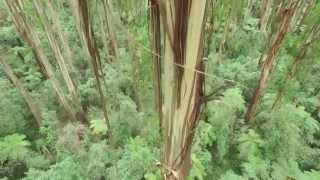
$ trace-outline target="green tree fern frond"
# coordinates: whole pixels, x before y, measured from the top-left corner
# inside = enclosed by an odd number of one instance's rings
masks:
[[[16,160],[23,160],[29,151],[28,146],[29,148],[30,144],[26,139],[25,141],[26,136],[21,134],[14,134],[6,136],[0,141],[0,161],[2,162],[6,160],[11,160],[15,161]]]

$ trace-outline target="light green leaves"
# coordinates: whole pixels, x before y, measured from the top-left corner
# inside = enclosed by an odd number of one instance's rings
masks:
[[[304,172],[304,173],[299,176],[299,179],[302,180],[319,180],[320,178],[320,172],[318,171],[311,170],[311,171]]]
[[[232,171],[228,171],[220,177],[219,180],[247,180],[247,178],[245,178],[236,174]]]
[[[107,132],[108,128],[106,122],[102,119],[94,119],[96,120],[91,120],[90,123],[90,128],[91,128],[93,133],[96,134],[105,134]]]
[[[220,100],[214,101],[213,103],[208,105],[208,113],[210,124],[212,124],[212,129],[209,131],[207,136],[215,138],[217,145],[219,156],[221,160],[228,151],[230,144],[231,138],[230,138],[232,134],[238,119],[237,117],[238,113],[244,111],[244,101],[241,94],[240,90],[236,88],[232,89],[228,89],[225,93],[223,93],[224,97]],[[211,133],[214,132],[214,134]]]
[[[193,153],[191,156],[193,167],[192,165],[192,169],[190,175],[188,179],[191,180],[196,179],[200,180],[204,180],[204,179],[206,175],[206,171],[205,173],[206,168],[202,163],[200,159],[198,158],[196,154]]]
[[[250,129],[247,134],[241,134],[238,140],[239,141],[239,145],[238,147],[240,154],[239,153],[240,158],[245,159],[247,160],[252,158],[252,157],[257,155],[260,152],[259,147],[261,147],[264,143],[264,142],[259,135],[255,131]]]
[[[0,142],[0,162],[2,162],[6,160],[22,160],[27,154],[29,150],[28,148],[30,145],[30,144],[26,139],[25,141],[26,136],[25,135],[17,134],[11,134],[13,135],[5,136]]]
[[[160,180],[160,179],[159,175],[152,173],[148,173],[144,175],[144,178],[147,180]]]

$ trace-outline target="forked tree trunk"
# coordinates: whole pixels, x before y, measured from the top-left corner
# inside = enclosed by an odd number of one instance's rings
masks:
[[[203,74],[197,73],[204,70],[203,55],[203,48],[204,44],[203,40],[206,20],[206,12],[207,0],[169,0],[163,1],[157,0],[152,2],[158,3],[161,17],[161,24],[164,30],[164,36],[161,37],[164,42],[164,52],[163,61],[164,65],[163,70],[163,84],[162,88],[163,94],[163,103],[162,107],[163,111],[162,131],[164,142],[164,147],[162,157],[162,178],[168,180],[186,180],[191,168],[191,148],[194,135],[199,119],[202,103],[204,79]]]
[[[245,118],[246,122],[248,122],[252,120],[252,119],[255,114],[256,109],[259,103],[267,84],[270,73],[277,55],[281,48],[282,44],[283,41],[289,30],[290,24],[298,5],[298,1],[291,1],[288,7],[283,7],[280,14],[281,16],[281,20],[279,24],[279,29],[275,38],[271,46],[267,51],[266,55],[263,58],[263,62],[262,60],[263,65],[262,70],[258,84],[255,89],[254,93],[249,105],[247,112],[246,111]]]
[[[24,88],[21,82],[18,78],[14,73],[12,69],[5,61],[1,56],[0,59],[0,64],[5,73],[14,86],[16,87],[18,91],[22,96],[30,109],[35,119],[38,126],[39,128],[41,125],[42,120],[40,108],[38,106],[32,98],[28,91]]]

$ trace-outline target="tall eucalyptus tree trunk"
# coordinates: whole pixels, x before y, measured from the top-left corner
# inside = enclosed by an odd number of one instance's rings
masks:
[[[93,30],[91,22],[91,18],[89,10],[90,8],[90,1],[86,0],[70,0],[70,2],[76,22],[77,30],[85,51],[88,57],[89,62],[90,66],[95,78],[96,82],[96,86],[100,97],[102,108],[103,113],[108,129],[108,137],[111,141],[111,136],[112,136],[110,124],[107,110],[106,99],[102,87],[102,82],[104,82],[102,69],[101,68],[101,61],[97,44]]]
[[[263,65],[262,68],[260,78],[254,92],[250,102],[249,106],[245,115],[245,121],[250,122],[254,116],[256,111],[256,109],[259,104],[260,100],[263,95],[263,93],[266,88],[270,73],[273,67],[273,65],[276,59],[276,57],[280,50],[282,46],[282,44],[290,28],[293,17],[294,16],[298,6],[299,2],[300,1],[291,0],[287,6],[283,5],[281,7],[277,18],[279,18],[279,23],[275,38],[274,38],[270,47],[265,50],[267,51],[263,54],[262,61]]]
[[[162,162],[162,178],[168,180],[183,180],[187,178],[191,167],[191,148],[194,135],[199,119],[201,108],[203,95],[204,75],[197,72],[204,70],[203,56],[204,50],[204,43],[203,39],[204,35],[204,28],[206,20],[206,12],[207,0],[199,0],[195,1],[189,0],[169,0],[161,1],[157,0],[151,2],[159,7],[159,11],[161,26],[163,26],[164,32],[161,39],[164,43],[162,86],[163,103],[162,104],[162,131],[164,143]],[[158,18],[152,17],[156,22],[152,23],[154,31],[160,30],[156,27]],[[153,32],[154,34],[154,40],[159,41],[157,32]],[[154,41],[154,48],[158,46]]]
[[[152,53],[153,51],[152,57],[153,69],[154,89],[154,93],[156,109],[159,115],[160,127],[160,131],[161,133],[162,123],[162,106],[163,100],[162,91],[161,66],[161,56],[160,58],[161,50],[161,36],[160,7],[158,3],[155,1],[151,0],[149,1],[150,9],[150,29],[151,33]]]
[[[310,11],[314,6],[316,2],[316,0],[308,0],[310,1],[305,1],[305,3],[303,5],[301,12],[297,18],[297,27],[301,27],[301,26],[303,23],[305,19],[309,13]]]
[[[262,3],[261,9],[260,11],[261,15],[260,13],[260,19],[259,23],[260,29],[262,32],[266,33],[267,23],[268,25],[269,20],[271,15],[272,9],[273,0],[263,0]]]
[[[59,14],[55,8],[53,0],[49,0],[46,4],[50,14],[51,14],[52,19],[53,27],[58,34],[58,36],[62,46],[62,48],[66,57],[66,61],[68,62],[69,67],[71,67],[71,70],[75,71],[74,63],[75,59],[69,43],[68,44],[68,39],[62,28],[61,23],[59,19]]]
[[[0,64],[3,70],[7,76],[8,78],[17,89],[24,99],[32,113],[32,114],[34,117],[38,126],[40,127],[41,125],[42,120],[40,108],[39,107],[35,102],[32,97],[29,93],[23,86],[20,80],[14,73],[12,69],[9,64],[7,64],[5,60],[1,57],[0,58]]]
[[[306,36],[303,43],[300,47],[300,49],[294,60],[290,66],[287,74],[285,79],[277,93],[276,98],[272,106],[272,110],[274,110],[276,106],[281,99],[289,82],[295,75],[299,67],[303,62],[307,53],[307,51],[313,44],[316,40],[320,40],[320,24],[315,24],[312,28],[309,34],[307,35]]]
[[[68,70],[67,61],[69,61],[69,65],[73,66],[72,65],[72,61],[70,60],[65,60],[68,59],[68,58],[64,58],[63,54],[57,39],[55,35],[54,30],[51,25],[50,22],[49,18],[45,10],[44,3],[39,0],[34,0],[33,2],[37,13],[38,13],[41,22],[43,26],[46,33],[49,44],[52,50],[54,56],[58,64],[61,73],[71,97],[72,100],[75,106],[76,110],[77,119],[81,120],[83,123],[87,123],[86,115],[82,107],[80,97],[77,95],[76,88]],[[62,46],[63,45],[66,49],[67,51],[71,51],[64,38],[63,39],[62,31],[59,27],[58,29],[58,33],[63,40]],[[68,55],[69,58],[72,57],[73,56]],[[56,24],[57,26],[57,23],[53,23]],[[53,13],[52,16],[54,16]],[[72,52],[67,52],[70,53]]]
[[[119,57],[118,46],[118,38],[115,30],[114,23],[114,18],[112,12],[113,14],[113,7],[112,2],[109,1],[111,0],[104,0],[106,1],[102,1],[104,6],[104,10],[105,14],[104,13],[106,20],[107,30],[111,43],[112,50],[113,54],[116,59]]]
[[[55,77],[54,70],[52,66],[41,45],[40,39],[33,28],[27,20],[22,8],[25,1],[15,0],[6,0],[5,2],[9,10],[11,16],[15,24],[18,33],[29,45],[31,47],[35,57],[38,61],[39,66],[44,70],[45,75],[48,79],[57,95],[60,102],[62,106],[66,112],[73,121],[77,121],[76,115],[68,101],[65,96],[61,85],[57,78]]]
[[[139,61],[140,61],[141,55],[139,51],[133,42],[135,41],[134,37],[128,31],[128,45],[129,49],[132,59],[132,72],[133,90],[134,100],[137,106],[137,111],[140,112],[144,110],[142,95],[140,89],[141,70],[141,65]]]

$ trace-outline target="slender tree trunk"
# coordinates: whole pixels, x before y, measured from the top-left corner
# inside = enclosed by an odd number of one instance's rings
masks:
[[[277,35],[279,30],[280,24],[282,20],[282,16],[281,11],[284,7],[284,5],[282,1],[274,1],[273,4],[274,2],[273,8],[274,6],[274,12],[276,13],[272,13],[271,17],[269,18],[270,24],[270,31],[268,31],[264,32],[267,39],[266,38],[266,42],[264,46],[264,51],[260,58],[258,63],[258,67],[262,69],[262,67],[264,63],[264,61],[268,55],[268,50],[272,45],[273,41]]]
[[[133,89],[134,97],[137,107],[137,111],[139,112],[143,111],[143,103],[140,90],[140,84],[139,82],[141,77],[140,74],[141,74],[140,69],[140,64],[139,60],[141,57],[137,54],[138,52],[133,42],[135,41],[133,36],[128,32],[128,41],[129,51],[131,52],[132,62],[132,72],[133,78],[132,76],[133,84]]]
[[[118,39],[115,29],[114,24],[113,7],[112,2],[109,1],[111,0],[103,0],[102,2],[103,4],[105,20],[106,20],[106,25],[109,38],[110,38],[110,42],[112,50],[112,54],[116,60],[119,56],[118,48],[119,50]]]
[[[307,2],[306,2],[305,6],[304,6],[300,15],[299,17],[298,15],[297,22],[297,27],[300,28],[308,14],[309,14],[311,9],[312,9],[313,6],[314,8],[314,3],[316,2],[315,0],[311,0]]]
[[[0,59],[0,64],[5,73],[12,83],[16,87],[18,91],[22,96],[30,109],[35,119],[38,126],[39,128],[41,125],[42,120],[40,108],[38,106],[32,98],[32,97],[29,93],[23,86],[20,80],[16,76],[11,68],[5,61],[1,56]]]
[[[41,65],[44,69],[46,75],[53,88],[56,93],[61,104],[65,110],[66,112],[72,120],[76,121],[76,116],[66,98],[63,93],[63,91],[59,82],[56,78],[52,67],[49,61],[42,48],[41,47],[40,39],[27,21],[25,15],[23,14],[22,7],[23,1],[15,0],[7,0],[5,1],[7,5],[16,27],[17,31],[20,35],[31,47],[33,51],[35,56],[39,61]]]
[[[271,16],[273,0],[263,0],[262,3],[261,9],[260,12],[261,12],[259,24],[260,26],[260,31],[264,32],[265,34],[266,32],[267,24],[268,24],[270,16]]]
[[[301,15],[302,13],[303,15],[303,11],[304,7],[308,4],[306,3],[308,2],[302,0],[298,1],[297,9],[294,14],[293,16],[291,25],[290,30],[292,32],[296,30],[296,27],[298,27],[298,20]]]
[[[161,133],[162,125],[162,115],[163,117],[162,107],[163,99],[162,95],[161,70],[161,56],[160,58],[161,50],[161,35],[160,8],[158,4],[157,4],[155,0],[149,0],[150,10],[150,30],[151,32],[152,54],[153,74],[154,90],[156,108],[159,115],[159,119],[160,131]]]
[[[217,64],[221,64],[222,54],[224,49],[225,43],[227,39],[229,31],[229,28],[232,21],[231,12],[230,14],[231,10],[231,8],[228,14],[228,18],[227,18],[225,23],[223,35],[220,43],[217,57]]]
[[[282,98],[286,87],[289,82],[294,76],[296,74],[297,70],[302,63],[306,55],[308,49],[311,46],[315,39],[315,37],[320,37],[320,25],[318,24],[319,25],[314,25],[311,31],[308,36],[307,35],[302,45],[298,54],[291,65],[287,74],[284,82],[278,92],[276,96],[276,98],[272,106],[272,110],[274,110],[277,104],[281,99]]]
[[[62,27],[61,26],[61,22],[60,22],[58,14],[55,9],[52,0],[48,0],[50,1],[46,3],[52,18],[53,27],[58,34],[58,36],[63,48],[63,50],[66,56],[66,60],[72,71],[75,71],[74,62],[74,57],[72,51],[68,42],[68,39],[64,32]]]
[[[206,32],[206,44],[204,50],[204,57],[207,58],[209,56],[212,43],[212,37],[216,29],[215,24],[215,15],[214,13],[218,3],[217,4],[217,0],[211,0],[207,3],[209,3],[208,8],[208,14]],[[210,12],[209,10],[210,9]]]
[[[41,21],[47,36],[49,44],[53,52],[54,56],[57,61],[63,78],[67,86],[67,88],[71,96],[73,102],[77,110],[76,114],[77,118],[78,119],[82,121],[83,123],[87,123],[86,115],[84,111],[83,110],[79,96],[77,95],[76,88],[70,76],[67,65],[65,59],[62,54],[62,52],[56,39],[54,35],[53,29],[51,28],[49,20],[44,10],[43,4],[38,0],[33,0],[37,12]],[[66,43],[65,46],[67,46]]]
[[[203,92],[204,78],[203,74],[199,74],[198,71],[204,71],[203,55],[204,51],[204,44],[203,40],[204,36],[206,17],[206,12],[207,0],[201,0],[193,1],[191,0],[176,0],[172,1],[153,1],[159,4],[161,19],[161,23],[165,32],[162,38],[164,41],[164,54],[163,58],[164,63],[163,84],[162,88],[164,98],[162,107],[163,111],[163,130],[164,147],[162,157],[162,178],[168,180],[186,180],[191,168],[191,148],[194,135],[197,125],[198,125],[202,102]],[[151,20],[158,20],[153,18]]]
[[[102,75],[101,64],[99,52],[94,36],[94,34],[92,30],[89,10],[88,1],[86,0],[70,0],[70,1],[76,21],[77,29],[83,45],[85,49],[86,53],[89,58],[89,63],[95,77],[97,89],[100,96],[102,107],[103,112],[106,123],[108,127],[108,137],[111,141],[112,135],[112,133],[110,124],[107,110],[106,99],[102,89],[100,76],[101,77]],[[99,72],[100,69],[100,74]]]
[[[277,55],[281,48],[282,43],[289,29],[291,22],[293,16],[297,8],[298,2],[296,1],[292,1],[288,6],[287,8],[283,8],[281,12],[281,19],[282,17],[280,24],[276,37],[271,46],[267,51],[266,55],[264,58],[263,63],[264,63],[258,84],[255,90],[247,111],[245,115],[245,119],[247,122],[251,121],[255,113],[257,107],[263,94],[263,92],[266,88],[266,87],[270,72],[272,68]]]
[[[111,55],[109,47],[110,45],[108,37],[108,31],[106,19],[104,15],[106,11],[106,5],[103,5],[103,7],[99,7],[101,6],[99,1],[96,1],[97,4],[96,4],[99,17],[99,21],[100,29],[102,36],[103,47],[104,49],[105,55],[105,59],[106,63],[111,63],[112,61],[111,56],[109,55]],[[101,1],[104,3],[105,3],[105,1]]]

